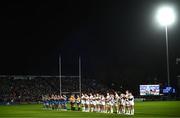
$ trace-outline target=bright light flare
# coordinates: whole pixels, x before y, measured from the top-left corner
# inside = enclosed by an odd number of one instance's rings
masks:
[[[157,16],[156,17],[158,22],[163,26],[167,26],[173,24],[175,21],[176,17],[174,9],[170,8],[172,7],[165,6],[160,8],[159,8],[157,12]]]

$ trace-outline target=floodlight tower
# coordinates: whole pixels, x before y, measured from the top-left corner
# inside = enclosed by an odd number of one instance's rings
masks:
[[[170,78],[169,63],[169,51],[168,47],[169,49],[168,44],[168,26],[174,23],[176,18],[174,17],[176,17],[175,14],[174,9],[168,6],[163,6],[159,8],[157,12],[156,18],[160,25],[164,27],[165,29],[166,45],[166,50],[167,66],[167,83],[169,87],[170,85]]]

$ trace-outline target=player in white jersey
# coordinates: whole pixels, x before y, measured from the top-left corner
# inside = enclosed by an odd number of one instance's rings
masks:
[[[112,93],[110,96],[110,110],[112,114],[113,112],[113,107],[115,102],[114,97],[114,95]]]
[[[105,110],[105,99],[104,95],[101,95],[101,112],[103,112],[104,114]]]
[[[131,92],[130,94],[129,92],[129,100],[130,110],[130,114],[133,115],[134,115],[134,97]]]
[[[102,101],[101,100],[101,96],[100,93],[98,98],[99,104],[99,111],[97,112],[101,112]]]
[[[106,113],[110,113],[111,112],[110,109],[110,97],[109,93],[107,93],[106,100]]]
[[[82,92],[81,99],[82,111],[85,112],[85,96]]]
[[[95,113],[96,109],[96,95],[94,93],[92,101],[94,109],[93,107],[93,110]]]
[[[89,101],[90,106],[89,104],[90,110],[90,112],[93,112],[94,110],[93,100],[93,96],[90,92]]]
[[[126,95],[122,94],[120,96],[120,112],[118,113],[125,114],[126,103],[125,98],[125,96]]]
[[[89,112],[90,108],[89,110],[89,97],[86,93],[85,96],[85,112]]]
[[[84,112],[86,112],[87,108],[86,98],[87,96],[88,95],[84,94]]]
[[[115,104],[114,105],[117,113],[119,113],[119,94],[118,96],[117,92],[115,92]]]
[[[130,109],[129,96],[129,92],[130,91],[126,90],[125,98],[126,104],[126,114],[130,115],[128,114],[130,114]]]
[[[99,112],[100,112],[100,98],[99,94],[96,94],[96,111]]]

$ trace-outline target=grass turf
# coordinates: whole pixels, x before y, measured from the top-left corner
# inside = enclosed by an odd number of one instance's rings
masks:
[[[87,113],[75,111],[63,111],[47,110],[43,110],[42,105],[38,104],[30,105],[32,104],[26,105],[16,105],[4,106],[0,106],[0,117],[3,118],[82,118],[86,117],[95,118],[113,118],[118,117],[116,118],[127,117],[180,117],[180,101],[154,101],[150,102],[139,102],[135,103],[135,115],[133,116],[122,115],[114,114],[95,113]]]

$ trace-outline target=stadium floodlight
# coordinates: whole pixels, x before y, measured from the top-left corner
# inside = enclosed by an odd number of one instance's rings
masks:
[[[167,81],[168,79],[167,83],[169,87],[170,85],[170,78],[169,63],[169,58],[168,43],[168,34],[167,27],[175,22],[176,18],[175,12],[173,8],[169,6],[162,6],[164,7],[160,7],[157,12],[156,19],[159,23],[160,25],[165,27],[166,41],[166,51],[167,67]]]
[[[156,15],[157,20],[162,26],[166,26],[170,25],[174,23],[176,18],[174,17],[176,17],[174,9],[168,6],[162,6],[164,7],[160,7],[157,12],[157,17]]]

